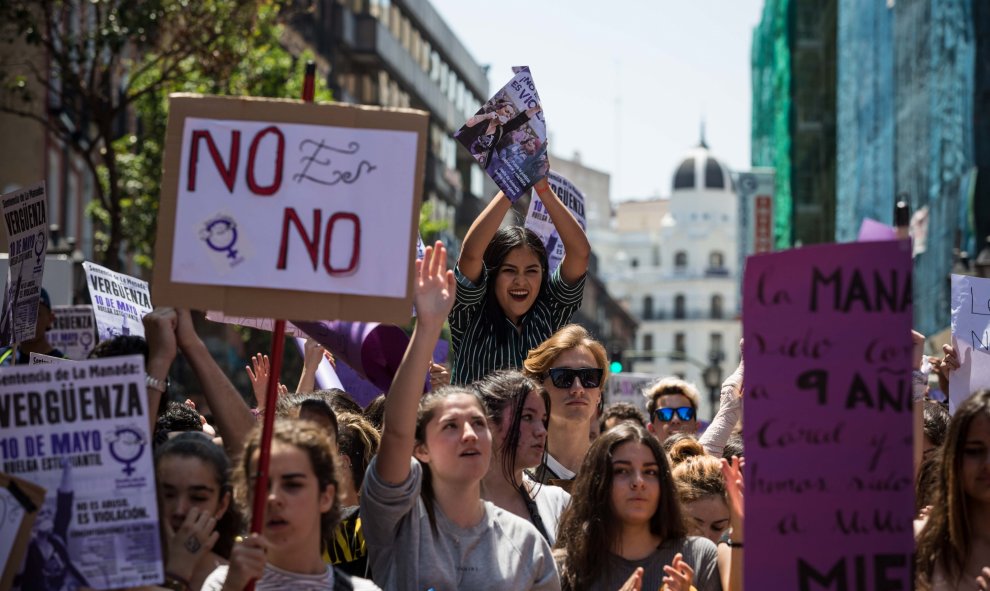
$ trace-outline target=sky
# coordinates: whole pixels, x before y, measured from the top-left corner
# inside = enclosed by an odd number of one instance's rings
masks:
[[[489,81],[492,94],[510,80],[514,64],[530,66],[546,115],[552,153],[571,159],[577,151],[583,164],[611,174],[611,196],[613,201],[669,195],[673,172],[687,151],[699,143],[701,124],[705,122],[705,138],[713,154],[733,170],[748,170],[750,159],[750,48],[753,28],[759,21],[764,0],[511,0],[483,3],[472,0],[430,0],[477,62],[490,66]]]

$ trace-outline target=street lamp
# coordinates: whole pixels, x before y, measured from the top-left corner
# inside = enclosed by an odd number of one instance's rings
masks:
[[[717,351],[712,351],[709,356],[710,360],[710,365],[703,370],[702,377],[705,385],[709,390],[710,403],[713,415],[713,417],[720,398],[720,388],[723,378],[722,373],[722,369],[719,362],[721,356]]]

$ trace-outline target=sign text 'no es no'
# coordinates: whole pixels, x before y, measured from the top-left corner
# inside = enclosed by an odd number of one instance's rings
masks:
[[[406,323],[411,315],[411,280],[425,162],[427,115],[419,111],[305,103],[289,100],[211,97],[178,94],[171,96],[152,297],[157,304],[223,311],[229,315],[285,317],[302,320],[337,319]]]

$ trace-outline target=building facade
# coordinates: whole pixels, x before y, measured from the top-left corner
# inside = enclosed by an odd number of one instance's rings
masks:
[[[318,68],[338,101],[378,106],[422,109],[430,114],[430,123],[424,201],[431,204],[434,218],[448,222],[448,230],[440,234],[454,257],[459,250],[459,240],[497,188],[465,150],[459,148],[452,136],[489,97],[487,70],[476,62],[428,0],[314,0],[313,9],[298,15],[289,23],[296,43],[308,45],[321,58]]]
[[[612,262],[599,268],[613,295],[625,304],[640,323],[636,348],[623,354],[625,365],[634,371],[658,376],[677,375],[697,384],[705,392],[705,374],[715,370],[723,377],[738,363],[741,329],[737,288],[738,262],[738,207],[735,187],[729,169],[712,156],[704,142],[687,154],[675,171],[670,198],[624,202],[617,205],[612,240],[592,240],[593,248],[607,250],[598,255]],[[718,402],[707,395],[702,402],[701,417],[711,417]]]
[[[837,193],[840,213],[836,227],[836,240],[854,240],[865,216],[891,224],[896,199],[907,200],[912,211],[927,216],[926,240],[916,242],[914,295],[915,327],[929,335],[949,325],[950,296],[947,278],[955,260],[954,249],[968,250],[974,258],[990,228],[990,177],[976,173],[990,168],[990,9],[980,0],[949,0],[938,2],[865,3],[843,0],[839,4],[839,60]]]
[[[835,195],[836,53],[836,0],[766,0],[761,21],[754,30],[752,49],[752,166],[774,168],[776,172],[775,231],[777,248],[828,242],[834,240],[836,207]]]

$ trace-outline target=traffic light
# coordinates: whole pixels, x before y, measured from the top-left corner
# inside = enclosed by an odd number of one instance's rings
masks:
[[[610,372],[613,374],[621,374],[624,369],[622,358],[622,351],[619,349],[610,349]]]

